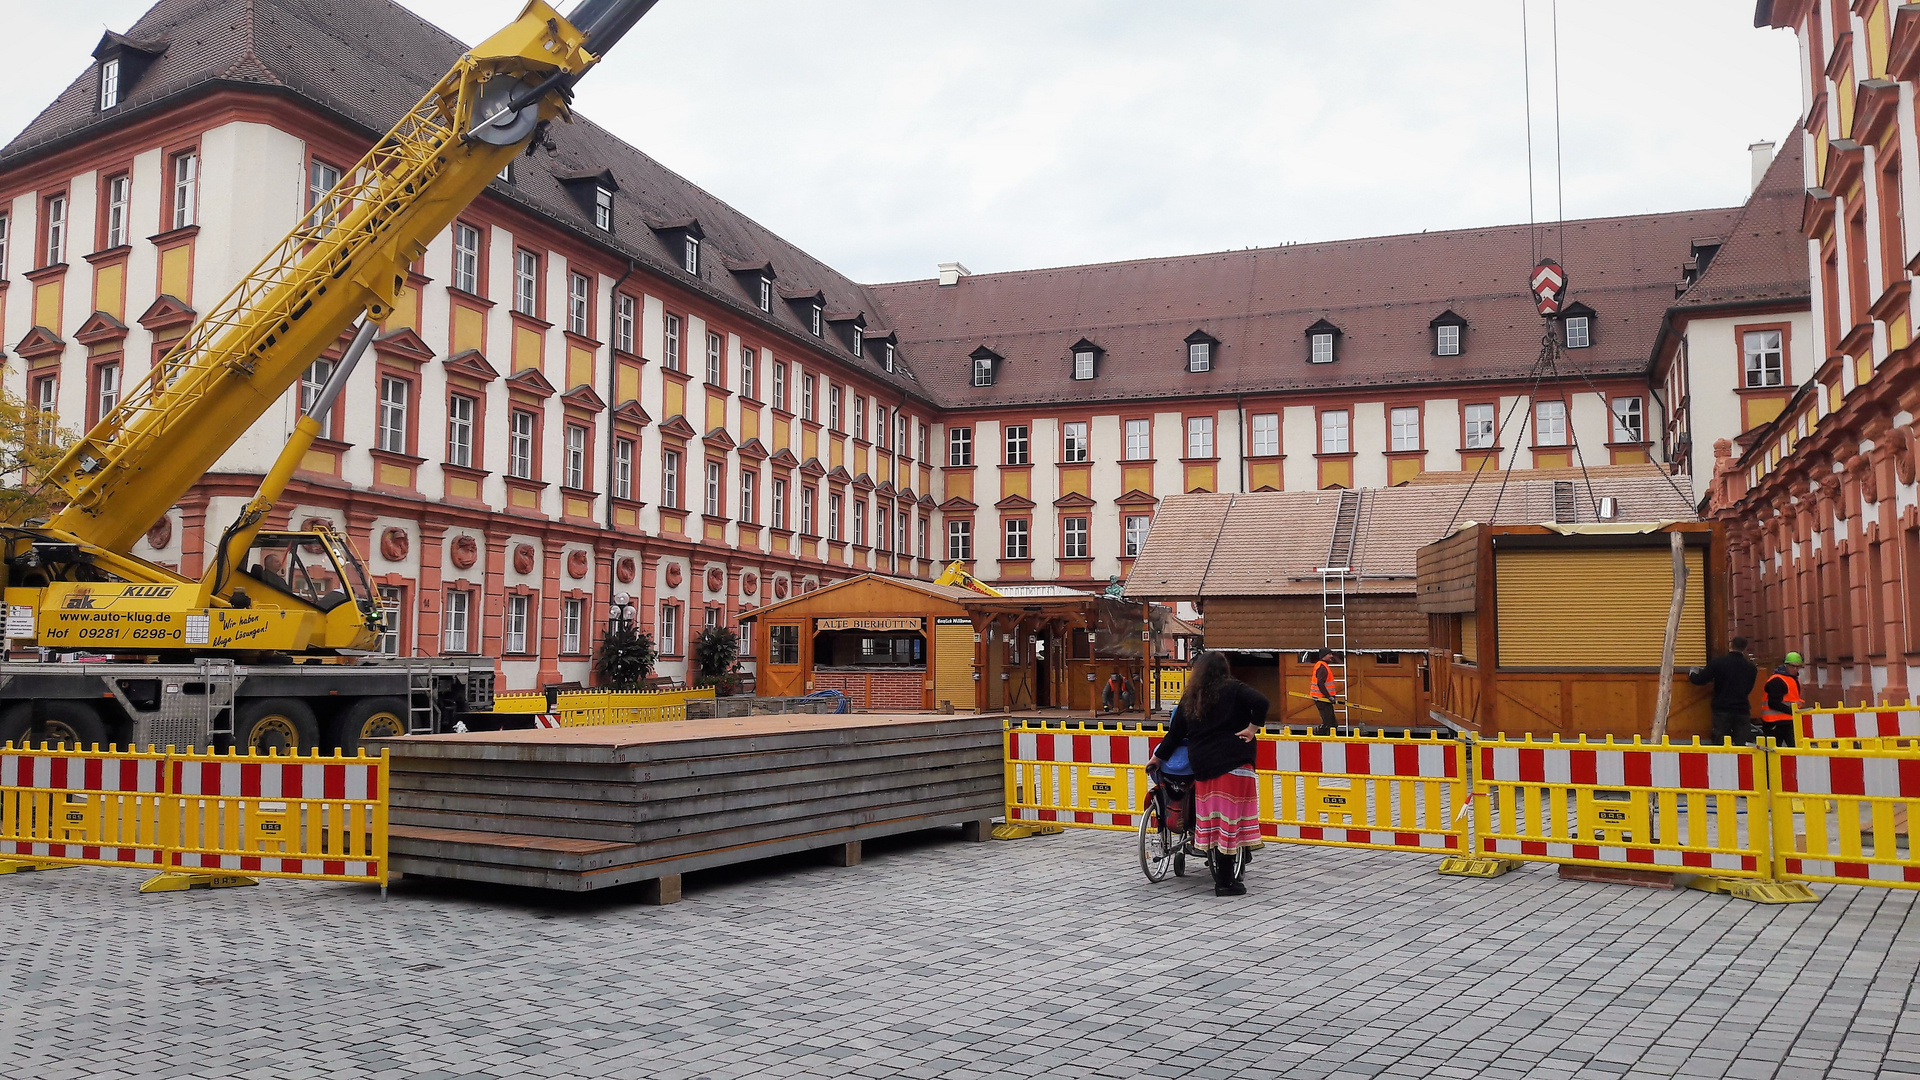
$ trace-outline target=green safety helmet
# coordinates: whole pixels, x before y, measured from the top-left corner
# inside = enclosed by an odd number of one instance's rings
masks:
[[[1784,663],[1797,665],[1803,662],[1801,654],[1797,652],[1788,652],[1784,658]]]

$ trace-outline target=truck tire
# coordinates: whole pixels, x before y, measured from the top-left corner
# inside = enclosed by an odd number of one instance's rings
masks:
[[[90,706],[78,701],[50,700],[39,703],[40,721],[36,726],[34,702],[20,702],[0,717],[0,744],[29,745],[65,745],[82,749],[108,745],[110,737],[106,724]]]
[[[235,729],[235,748],[238,753],[265,755],[272,751],[283,755],[317,752],[320,737],[319,726],[312,709],[301,700],[289,698],[263,698],[241,704]]]
[[[342,754],[351,755],[358,753],[364,740],[406,735],[408,710],[405,701],[395,697],[377,697],[357,702],[345,710],[337,724],[335,742]]]

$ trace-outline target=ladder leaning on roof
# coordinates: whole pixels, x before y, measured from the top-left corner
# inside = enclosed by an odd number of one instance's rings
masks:
[[[1341,490],[1326,562],[1317,570],[1321,574],[1323,609],[1323,645],[1332,652],[1330,686],[1335,698],[1334,711],[1338,723],[1346,726],[1349,716],[1348,710],[1346,582],[1355,575],[1354,554],[1362,501],[1361,491]]]

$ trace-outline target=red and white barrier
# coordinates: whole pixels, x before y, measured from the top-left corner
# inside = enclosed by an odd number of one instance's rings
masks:
[[[1796,716],[1799,736],[1809,740],[1832,740],[1870,738],[1920,738],[1920,709],[1911,708],[1863,710],[1827,710],[1803,712]]]
[[[170,762],[170,787],[181,807],[177,838],[167,851],[167,865],[183,870],[362,879],[379,879],[382,853],[372,843],[370,818],[382,795],[381,760],[361,758],[314,762],[209,757]]]
[[[1136,829],[1148,787],[1144,766],[1164,732],[1152,729],[1146,731],[1026,730],[1015,728],[1008,731],[1007,757],[1009,776],[1007,811],[1010,821],[1055,822],[1121,829]]]
[[[1751,834],[1742,839],[1738,827],[1740,799],[1752,810],[1765,791],[1764,763],[1759,751],[1746,748],[1643,748],[1635,744],[1495,743],[1478,747],[1478,789],[1494,785],[1494,799],[1475,799],[1477,835],[1481,854],[1628,867],[1708,870],[1753,875],[1764,874],[1765,837]],[[1663,824],[1672,835],[1598,839],[1592,833],[1626,832],[1621,823],[1636,818],[1648,832]],[[1688,814],[1678,815],[1675,802],[1654,803],[1668,792],[1688,795]],[[1587,816],[1573,811],[1586,800]]]
[[[162,756],[10,751],[0,754],[0,795],[8,804],[0,818],[0,856],[148,866],[163,862],[158,825],[159,805],[152,797],[160,791]],[[30,811],[21,802],[38,804]]]
[[[1458,852],[1464,844],[1465,831],[1457,813],[1467,796],[1461,745],[1450,741],[1330,740],[1283,736],[1258,739],[1255,762],[1268,819],[1262,826],[1263,835],[1278,840],[1415,851]]]

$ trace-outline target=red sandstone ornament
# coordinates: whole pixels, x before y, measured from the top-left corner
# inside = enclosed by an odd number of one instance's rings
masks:
[[[616,565],[616,576],[619,582],[625,584],[633,581],[637,572],[635,560],[631,558],[621,558]]]
[[[741,583],[743,594],[750,596],[755,595],[757,591],[758,581],[757,577],[753,572],[749,571],[742,575]]]
[[[567,566],[570,577],[577,580],[585,577],[589,568],[589,557],[587,551],[580,549],[576,549],[568,553]]]
[[[679,587],[683,578],[683,572],[681,566],[677,563],[667,563],[665,570],[665,579],[668,587]]]
[[[173,530],[172,522],[169,517],[163,516],[147,531],[145,538],[148,545],[154,549],[164,549],[171,543]]]
[[[524,575],[532,572],[535,564],[535,553],[533,547],[527,544],[520,544],[515,547],[513,554],[513,565],[515,572]]]
[[[705,576],[706,589],[710,592],[719,592],[724,586],[724,572],[719,566],[712,566],[707,569]]]
[[[773,585],[773,592],[776,599],[785,599],[788,593],[788,586],[786,578],[776,578]]]
[[[477,562],[477,543],[471,535],[462,534],[455,537],[450,545],[450,561],[455,568],[462,570],[470,569]]]
[[[410,538],[406,530],[396,527],[390,527],[382,531],[380,542],[380,550],[382,557],[388,561],[397,562],[405,560],[410,552]]]

